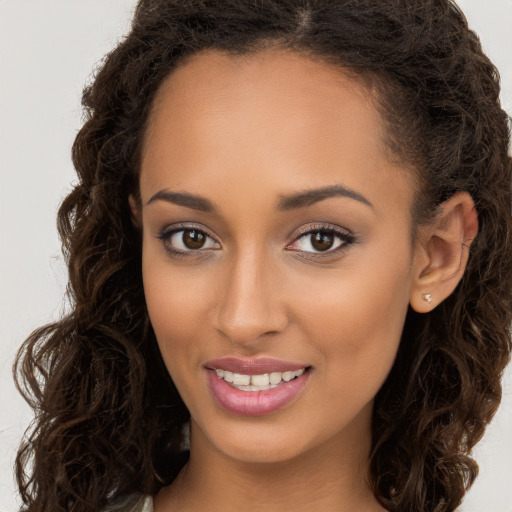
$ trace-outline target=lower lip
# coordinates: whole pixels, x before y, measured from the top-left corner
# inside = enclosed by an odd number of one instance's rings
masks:
[[[300,376],[288,382],[283,381],[275,387],[264,391],[243,391],[235,388],[221,378],[217,376],[214,370],[207,369],[207,374],[210,390],[215,400],[222,408],[231,413],[239,415],[252,416],[264,415],[279,410],[294,400],[306,385],[309,375],[308,369]]]

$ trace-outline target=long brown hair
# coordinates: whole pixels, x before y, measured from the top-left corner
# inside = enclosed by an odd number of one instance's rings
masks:
[[[375,85],[392,155],[413,167],[420,183],[414,214],[416,224],[429,221],[438,204],[458,191],[469,191],[475,202],[481,228],[472,248],[466,273],[455,292],[427,316],[409,310],[397,359],[375,402],[369,479],[379,503],[393,511],[453,511],[478,472],[469,454],[498,407],[501,395],[500,378],[512,350],[509,334],[512,311],[512,268],[511,161],[508,155],[509,125],[499,102],[499,76],[454,2],[447,0],[143,0],[138,4],[130,33],[105,60],[96,78],[83,92],[86,120],[73,145],[73,159],[79,182],[58,210],[58,225],[69,270],[69,295],[73,308],[67,316],[34,332],[21,348],[15,368],[19,388],[36,412],[35,420],[19,450],[16,467],[21,496],[29,512],[96,512],[113,500],[131,493],[154,493],[172,481],[187,459],[182,451],[183,427],[190,417],[163,364],[147,314],[142,287],[140,238],[132,223],[128,203],[129,193],[137,195],[140,147],[153,98],[164,78],[190,55],[209,47],[232,54],[248,54],[271,44],[308,55],[357,74]]]

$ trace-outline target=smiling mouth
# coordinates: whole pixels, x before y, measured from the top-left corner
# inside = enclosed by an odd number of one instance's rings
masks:
[[[242,391],[265,391],[276,387],[283,382],[289,382],[299,377],[305,372],[307,368],[302,368],[295,371],[273,372],[254,375],[242,374],[220,369],[215,369],[216,375],[235,388]]]
[[[232,414],[246,416],[259,416],[275,412],[292,403],[301,395],[308,383],[312,367],[303,364],[268,358],[245,359],[230,357],[207,361],[204,366],[211,395],[217,404],[223,409]]]

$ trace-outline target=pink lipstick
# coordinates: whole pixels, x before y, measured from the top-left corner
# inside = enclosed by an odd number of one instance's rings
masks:
[[[229,357],[208,361],[204,366],[206,370],[210,390],[216,402],[224,409],[234,414],[250,416],[264,415],[276,411],[293,401],[306,386],[309,376],[310,367],[303,364],[265,358],[248,360]]]

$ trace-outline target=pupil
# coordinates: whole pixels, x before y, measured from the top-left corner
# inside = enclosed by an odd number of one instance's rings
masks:
[[[333,235],[328,233],[322,232],[318,232],[312,235],[312,244],[315,249],[319,251],[325,251],[329,249],[333,246],[334,240]]]
[[[204,234],[198,231],[194,230],[190,230],[183,233],[182,239],[185,246],[189,249],[199,249],[203,246],[205,242],[205,238],[206,238]]]

